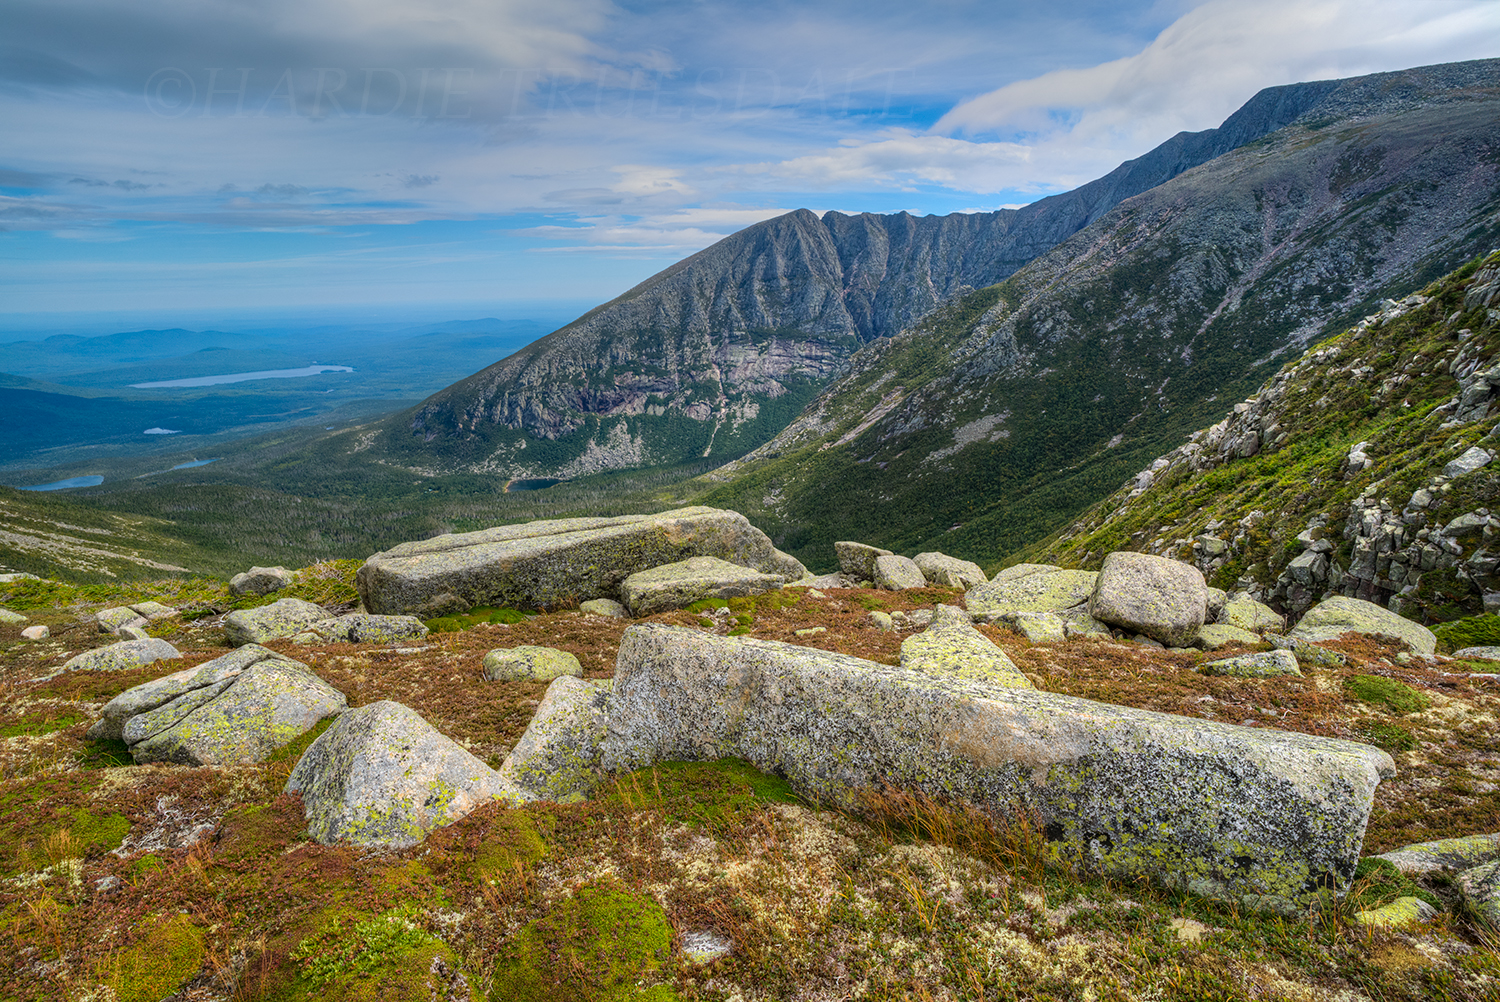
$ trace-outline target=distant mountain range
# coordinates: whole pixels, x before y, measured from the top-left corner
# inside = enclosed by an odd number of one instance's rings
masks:
[[[750,227],[679,263],[547,337],[384,422],[369,456],[425,473],[462,472],[522,477],[573,477],[606,470],[745,456],[690,486],[703,499],[743,509],[798,555],[819,553],[834,538],[860,538],[907,550],[938,545],[993,558],[1041,537],[1255,386],[1286,354],[1390,293],[1403,293],[1500,241],[1500,59],[1267,89],[1215,130],[1179,136],[1089,185],[1018,210],[933,217],[793,213]]]

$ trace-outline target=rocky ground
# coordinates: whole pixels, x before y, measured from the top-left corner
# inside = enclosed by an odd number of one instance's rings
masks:
[[[214,767],[132,763],[123,743],[85,738],[105,702],[126,689],[226,654],[223,619],[231,610],[294,594],[341,613],[354,607],[353,561],[304,569],[288,591],[236,599],[220,583],[191,579],[84,589],[38,580],[0,584],[0,604],[29,618],[0,630],[0,998],[143,1002],[171,999],[725,999],[1483,999],[1500,992],[1500,938],[1443,870],[1418,883],[1369,861],[1348,897],[1302,917],[1271,917],[1152,886],[1091,878],[1051,865],[1044,838],[1026,816],[996,817],[892,789],[867,791],[860,813],[826,810],[744,763],[668,764],[616,777],[587,801],[482,807],[407,850],[365,852],[311,841],[299,797],[281,792],[312,732],[261,764]],[[1039,689],[1170,713],[1376,743],[1393,753],[1398,775],[1380,784],[1365,843],[1366,857],[1424,840],[1500,831],[1499,664],[1414,655],[1367,638],[1332,643],[1348,663],[1275,678],[1210,677],[1193,670],[1200,662],[1253,649],[1177,652],[1104,636],[1034,644],[1002,625],[979,624]],[[561,608],[533,616],[512,611],[445,618],[424,639],[390,644],[270,641],[265,646],[303,663],[357,707],[396,699],[494,767],[522,736],[547,683],[487,680],[485,653],[531,643],[574,653],[588,678],[607,679],[629,620]],[[819,647],[893,665],[922,610],[964,601],[960,589],[787,589],[648,616],[644,621]],[[145,628],[178,648],[183,657],[129,670],[54,672],[72,656],[120,639],[98,632],[97,611],[150,598],[179,610]],[[1358,915],[1413,893],[1438,907],[1433,919],[1404,927],[1372,927]],[[51,636],[27,641],[21,629],[41,624]]]

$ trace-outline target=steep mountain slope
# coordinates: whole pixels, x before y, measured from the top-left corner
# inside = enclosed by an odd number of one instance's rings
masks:
[[[466,469],[522,476],[570,476],[612,468],[670,463],[708,456],[736,457],[781,429],[860,345],[896,333],[957,294],[998,282],[1126,199],[1339,99],[1347,84],[1331,81],[1266,89],[1217,129],[1183,134],[1088,185],[1017,210],[943,216],[814,214],[804,209],[751,227],[679,263],[537,343],[430,398],[417,411],[391,423],[381,449],[424,469]]]
[[[1123,202],[1001,284],[960,297],[894,338],[871,343],[853,358],[851,371],[767,446],[703,479],[702,501],[744,510],[810,566],[828,563],[833,538],[858,538],[906,551],[936,547],[975,558],[998,558],[1056,529],[1194,428],[1207,424],[1331,322],[1348,322],[1389,291],[1410,289],[1496,244],[1500,231],[1500,61],[1482,61],[1345,81],[1298,121]]]
[[[1040,550],[1045,560],[1096,565],[1111,548],[1139,549],[1193,561],[1220,587],[1246,589],[1297,614],[1329,593],[1380,601],[1414,618],[1445,620],[1500,608],[1500,557],[1491,552],[1500,524],[1500,475],[1490,461],[1500,452],[1496,406],[1500,375],[1500,251],[1382,310],[1320,344],[1277,373],[1221,422],[1191,435],[1187,443],[1163,456]]]

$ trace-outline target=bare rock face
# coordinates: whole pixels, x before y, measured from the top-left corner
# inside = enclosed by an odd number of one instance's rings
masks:
[[[377,614],[415,614],[426,618],[489,605],[537,609],[590,598],[619,598],[620,584],[637,572],[703,555],[792,581],[807,576],[803,565],[775,548],[768,537],[737,512],[693,506],[652,515],[536,521],[406,543],[370,557],[357,573],[357,584],[366,609]]]
[[[1095,619],[1147,636],[1169,647],[1183,647],[1192,642],[1204,624],[1207,600],[1207,589],[1202,573],[1190,564],[1148,554],[1117,551],[1106,556],[1090,602],[1090,612]]]
[[[137,763],[162,761],[193,765],[225,765],[258,762],[311,729],[323,718],[344,711],[346,698],[311,672],[306,665],[256,645],[247,645],[210,662],[127,690],[105,705],[102,718],[88,733],[92,739],[124,739]]]
[[[888,784],[999,811],[1036,810],[1054,850],[1073,866],[1126,878],[1145,878],[1253,907],[1302,914],[1324,886],[1340,894],[1350,887],[1377,783],[1395,772],[1391,756],[1371,746],[1295,733],[1241,727],[1093,702],[1073,697],[887,666],[811,648],[644,623],[627,629],[620,648],[602,761],[609,771],[637,769],[660,761],[709,761],[733,755],[786,778],[801,794],[857,811],[861,792]]]
[[[502,780],[500,775],[404,705],[386,700],[348,711],[309,746],[288,778],[285,792],[302,794],[310,835],[321,844],[346,843],[369,848],[400,848],[421,842],[431,830],[462,818],[478,806],[498,798],[519,804],[523,799]]]

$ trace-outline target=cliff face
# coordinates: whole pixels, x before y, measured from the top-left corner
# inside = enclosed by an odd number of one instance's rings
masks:
[[[1495,437],[1500,389],[1500,257],[1499,251],[1383,308],[1318,345],[1274,375],[1222,419],[1156,460],[1040,550],[1046,559],[1091,566],[1119,546],[1191,560],[1220,587],[1244,589],[1297,615],[1325,596],[1341,594],[1379,602],[1417,619],[1446,620],[1460,615],[1500,611],[1500,558],[1492,552],[1500,533],[1500,476],[1494,463],[1500,449]]]
[[[605,469],[741,454],[779,431],[860,346],[897,333],[958,295],[998,282],[1127,199],[1291,122],[1341,94],[1348,84],[1324,82],[1266,89],[1217,129],[1182,134],[1095,182],[1017,210],[943,216],[814,214],[804,209],[752,226],[679,263],[535,344],[435,395],[388,429],[383,448],[420,467],[507,473],[517,476],[570,476]]]
[[[853,537],[904,551],[937,548],[975,558],[999,558],[1057,529],[1195,428],[1208,424],[1327,327],[1356,318],[1387,294],[1401,295],[1500,241],[1500,60],[1344,81],[1291,124],[1122,202],[1002,283],[959,297],[893,338],[870,343],[851,359],[851,369],[773,441],[702,479],[701,500],[747,512],[806,563],[819,564],[833,539]]]

